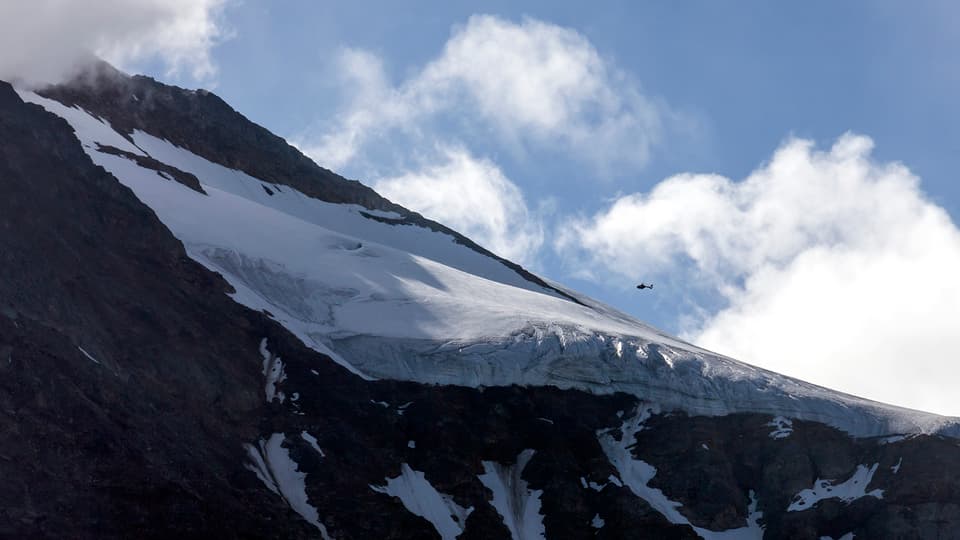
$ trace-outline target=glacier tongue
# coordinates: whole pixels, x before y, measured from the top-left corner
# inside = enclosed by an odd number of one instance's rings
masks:
[[[319,202],[288,187],[265,183],[244,173],[221,166],[142,132],[132,134],[134,144],[92,115],[21,90],[21,97],[65,118],[72,125],[90,157],[136,193],[186,246],[189,256],[223,275],[237,291],[232,298],[253,309],[265,310],[307,344],[362,377],[396,378],[431,383],[477,386],[511,385],[550,385],[604,394],[623,391],[667,409],[705,415],[752,412],[824,422],[859,436],[933,431],[960,437],[957,420],[881,404],[821,388],[713,354],[669,336],[611,308],[581,297],[579,304],[526,279],[498,261],[455,242],[451,236],[416,226],[384,223],[360,206]],[[98,142],[150,157],[197,176],[206,194],[199,193],[123,157],[98,151]]]

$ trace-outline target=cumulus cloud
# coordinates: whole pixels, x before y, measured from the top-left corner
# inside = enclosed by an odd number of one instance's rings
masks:
[[[644,94],[636,81],[603,57],[586,38],[574,30],[528,18],[518,23],[487,15],[476,15],[454,30],[439,54],[398,83],[392,82],[382,58],[368,51],[344,48],[337,58],[335,71],[348,102],[319,136],[298,136],[296,145],[324,166],[363,172],[366,177],[383,178],[373,187],[398,202],[457,229],[502,256],[530,264],[544,240],[540,211],[530,212],[520,191],[490,159],[479,159],[468,148],[471,137],[480,132],[483,145],[520,156],[531,150],[560,153],[593,167],[602,174],[621,166],[636,167],[645,164],[668,123],[682,120],[663,103]],[[440,148],[426,161],[418,154],[425,148]]]
[[[592,260],[592,266],[631,277],[636,268],[663,274],[682,272],[715,290],[725,301],[721,308],[711,310],[684,336],[705,347],[783,373],[873,399],[948,414],[960,415],[952,381],[960,374],[960,366],[953,361],[960,346],[960,280],[960,232],[946,212],[923,196],[918,178],[900,163],[880,163],[871,156],[873,144],[868,137],[846,134],[827,151],[817,150],[811,141],[793,139],[780,146],[770,161],[739,182],[717,175],[684,174],[667,179],[648,193],[623,196],[592,218],[580,220],[558,243],[560,251]]]
[[[89,1],[31,0],[0,2],[0,79],[22,81],[32,84],[59,82],[74,74],[95,55],[121,67],[129,67],[132,63],[158,59],[166,65],[169,76],[186,73],[199,81],[214,76],[215,68],[209,51],[224,36],[219,17],[226,0],[99,0]]]
[[[459,122],[474,122],[491,129],[510,146],[541,145],[564,148],[573,155],[599,166],[641,165],[647,161],[652,147],[660,139],[665,117],[672,115],[665,105],[644,95],[637,83],[600,55],[588,40],[576,31],[529,18],[518,24],[492,16],[472,16],[464,26],[455,29],[439,56],[398,85],[392,85],[379,58],[369,52],[347,49],[340,54],[338,69],[352,100],[331,128],[313,143],[301,141],[300,146],[321,163],[337,169],[346,165],[369,143],[392,131],[417,132],[426,121],[446,114]]]
[[[375,189],[388,198],[449,226],[499,255],[522,264],[531,264],[543,241],[543,230],[538,217],[528,209],[520,189],[506,177],[498,167],[489,160],[476,158],[462,147],[441,147],[436,163],[428,164],[416,171],[378,180],[374,184]]]

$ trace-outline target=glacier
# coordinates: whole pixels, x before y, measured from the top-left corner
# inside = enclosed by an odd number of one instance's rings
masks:
[[[190,257],[223,276],[235,290],[232,299],[255,310],[264,310],[308,345],[364,379],[385,378],[474,387],[511,385],[552,386],[601,394],[626,392],[667,411],[680,410],[696,416],[751,412],[822,422],[862,437],[907,433],[937,433],[960,437],[960,421],[851,396],[761,369],[686,343],[618,311],[551,282],[549,288],[529,280],[496,259],[456,242],[453,236],[414,225],[388,223],[396,215],[355,205],[327,203],[307,196],[287,186],[272,184],[219,165],[139,130],[125,137],[99,118],[25,90],[17,90],[21,97],[67,120],[89,156],[135,193],[183,243]],[[150,158],[197,176],[205,193],[200,193],[118,154],[100,151],[105,145]]]

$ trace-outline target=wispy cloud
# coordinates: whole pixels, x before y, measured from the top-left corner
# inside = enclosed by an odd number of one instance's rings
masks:
[[[424,134],[425,123],[438,117],[455,117],[455,121],[476,123],[493,130],[506,146],[534,146],[559,148],[599,168],[645,164],[654,145],[661,139],[664,121],[673,115],[665,104],[645,95],[636,81],[601,56],[587,39],[574,30],[531,19],[516,23],[492,16],[476,15],[455,30],[439,55],[398,85],[391,84],[379,57],[363,50],[346,49],[341,52],[338,71],[352,99],[329,129],[313,140],[301,140],[298,144],[319,162],[336,169],[344,166],[379,138],[395,132]]]
[[[296,145],[325,167],[361,171],[366,178],[382,178],[374,186],[390,198],[456,228],[497,253],[526,264],[536,259],[544,238],[541,209],[529,210],[519,189],[487,154],[470,145],[480,139],[484,148],[514,156],[543,151],[585,165],[594,177],[615,169],[635,170],[647,163],[666,126],[678,118],[663,101],[646,96],[636,81],[602,56],[586,38],[574,30],[529,18],[517,23],[490,15],[477,15],[454,29],[438,55],[396,85],[390,80],[382,58],[366,50],[342,49],[335,69],[346,99],[342,109],[320,133],[295,138]]]
[[[219,16],[227,0],[100,0],[88,2],[67,2],[56,0],[32,0],[28,2],[8,1],[0,4],[0,79],[9,80],[15,79],[34,84],[58,82],[72,75],[95,55],[123,68],[137,62],[158,59],[166,65],[170,76],[185,73],[199,81],[211,80],[217,70],[209,52],[225,35]]]
[[[684,174],[667,179],[648,192],[620,197],[598,215],[579,221],[557,244],[563,254],[588,258],[594,271],[633,276],[637,268],[662,275],[686,272],[690,280],[712,288],[726,300],[723,308],[709,311],[689,329],[687,338],[703,346],[787,374],[871,398],[944,413],[960,414],[960,406],[950,383],[960,372],[950,359],[960,345],[956,324],[960,311],[960,232],[945,211],[925,198],[917,178],[901,163],[878,163],[871,155],[873,143],[868,137],[844,134],[828,151],[817,150],[811,141],[792,139],[781,146],[769,162],[739,182],[717,175]]]

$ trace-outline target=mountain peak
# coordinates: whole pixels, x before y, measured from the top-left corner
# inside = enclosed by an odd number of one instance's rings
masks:
[[[840,537],[849,533],[872,537],[910,537],[935,521],[960,527],[959,480],[941,472],[958,466],[957,420],[871,402],[772,373],[698,348],[577,293],[538,277],[458,234],[317,165],[209,92],[184,90],[102,65],[69,83],[31,92],[0,84],[0,260],[9,278],[0,281],[0,407],[16,434],[0,461],[3,536],[112,537],[146,536],[413,537]],[[918,518],[912,508],[933,509]]]

